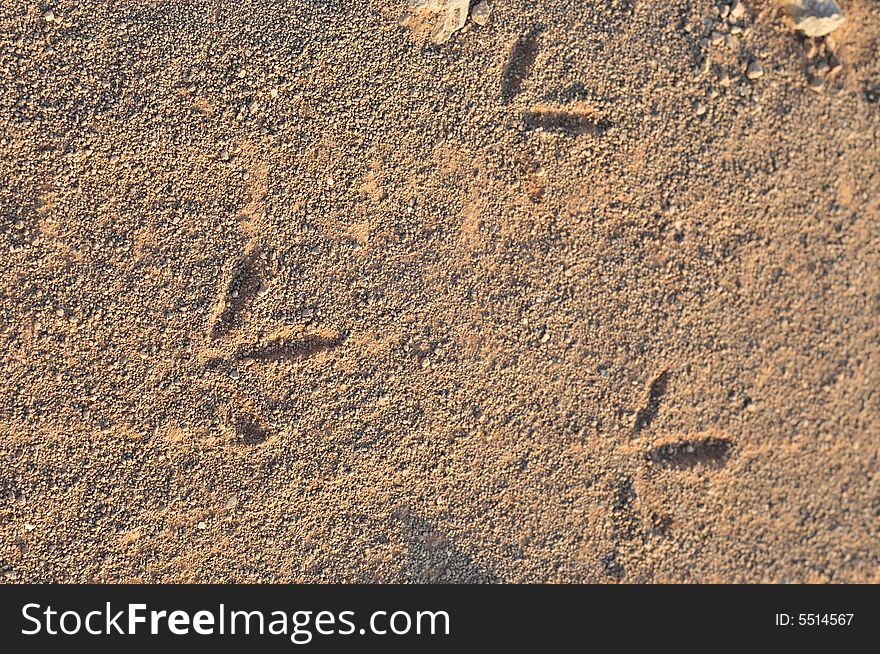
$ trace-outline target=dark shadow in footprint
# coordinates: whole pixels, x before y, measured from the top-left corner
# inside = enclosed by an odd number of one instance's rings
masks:
[[[501,84],[501,100],[503,104],[508,104],[515,96],[521,92],[523,82],[529,75],[537,57],[539,46],[538,39],[544,28],[541,26],[532,28],[529,32],[517,39],[511,48],[507,63],[502,71]]]
[[[639,410],[636,416],[633,427],[633,435],[637,435],[642,430],[650,425],[656,417],[659,411],[661,401],[667,391],[670,374],[668,371],[662,371],[652,382],[649,389],[648,396],[645,406]]]
[[[496,576],[475,562],[424,518],[414,515],[408,509],[402,509],[395,514],[402,526],[403,537],[409,548],[409,558],[406,571],[410,581],[414,583],[498,583]]]
[[[289,361],[310,357],[318,353],[336,348],[342,343],[342,337],[330,337],[314,334],[296,338],[276,339],[261,347],[242,348],[235,356],[236,361],[249,360],[256,362]]]
[[[246,307],[256,296],[260,289],[264,272],[261,265],[260,252],[255,250],[240,261],[232,273],[228,282],[221,309],[213,326],[211,334],[212,338],[217,339],[229,333],[236,324],[240,315]]]
[[[246,445],[258,445],[266,441],[269,436],[268,430],[254,417],[245,414],[241,414],[235,419],[234,428],[237,436],[240,442]]]
[[[728,460],[732,446],[732,442],[724,438],[711,437],[697,440],[684,440],[656,447],[646,453],[645,458],[649,461],[665,467],[681,469],[691,468],[700,465],[712,468],[721,468]]]
[[[526,112],[522,115],[526,130],[540,129],[546,132],[552,132],[575,136],[587,134],[596,135],[607,129],[607,125],[601,121],[593,114],[575,111],[549,110],[535,110]]]

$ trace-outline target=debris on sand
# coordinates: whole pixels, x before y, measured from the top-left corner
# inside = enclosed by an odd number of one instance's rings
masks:
[[[491,7],[487,0],[481,0],[471,9],[471,18],[474,23],[479,26],[484,26],[489,23],[491,12]]]
[[[432,41],[437,44],[445,43],[455,32],[463,28],[466,22],[468,15],[470,0],[411,0],[412,14],[414,18],[420,15],[433,15],[435,20],[432,37]]]
[[[783,0],[783,3],[795,22],[795,28],[810,37],[823,37],[836,29],[844,22],[844,15],[843,10],[835,0]]]
[[[741,19],[745,15],[746,11],[744,4],[740,0],[736,0],[731,7],[729,13],[729,18],[735,21]]]
[[[762,65],[756,60],[752,60],[748,65],[746,71],[746,77],[750,80],[755,80],[759,79],[764,76],[764,71]]]

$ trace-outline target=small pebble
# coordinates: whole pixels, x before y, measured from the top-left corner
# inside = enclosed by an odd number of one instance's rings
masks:
[[[200,522],[196,525],[199,530],[203,530],[207,528],[207,526],[206,522]]]
[[[233,368],[229,372],[229,377],[234,380],[236,380],[240,378],[240,374],[238,370]]]
[[[711,64],[709,57],[705,57],[702,61],[699,69],[697,73],[701,75],[706,73],[710,70]]]
[[[756,80],[764,76],[764,72],[763,68],[759,62],[753,59],[748,65],[746,72],[746,77],[751,80]]]
[[[45,22],[50,23],[54,22],[55,20],[55,16],[53,11],[51,10],[47,10],[44,14],[44,18]]]
[[[822,79],[816,76],[814,76],[809,79],[808,85],[809,89],[817,93],[824,93],[824,83]]]
[[[833,78],[841,72],[843,68],[842,63],[835,55],[831,54],[828,61],[830,67],[829,76]]]
[[[730,18],[734,20],[738,20],[744,16],[745,12],[745,8],[744,4],[740,0],[736,0],[732,6],[730,12]]]
[[[707,110],[706,106],[701,102],[696,102],[694,106],[694,112],[697,116],[701,116],[705,114]]]
[[[809,39],[804,42],[803,46],[806,58],[811,59],[817,55],[818,49],[815,42],[811,39]]]
[[[491,11],[491,7],[486,0],[482,0],[475,5],[471,10],[471,19],[476,25],[485,26],[489,22]]]

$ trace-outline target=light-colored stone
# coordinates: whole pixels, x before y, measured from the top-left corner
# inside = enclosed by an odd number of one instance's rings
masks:
[[[796,29],[811,37],[819,37],[827,35],[839,27],[844,21],[844,11],[835,0],[781,0],[794,21]]]
[[[734,20],[738,20],[744,16],[745,12],[745,6],[741,0],[736,0],[732,6],[730,12],[730,18]]]
[[[828,74],[830,78],[833,78],[840,74],[843,68],[841,61],[833,54],[829,56],[828,64],[829,62],[829,70]]]
[[[471,18],[474,23],[480,26],[484,26],[489,23],[491,11],[491,7],[487,0],[480,0],[471,10]]]
[[[440,19],[432,37],[433,41],[438,44],[446,43],[453,33],[462,29],[465,25],[468,15],[471,0],[412,0],[412,6],[415,12],[428,12],[438,14]]]
[[[753,59],[748,65],[746,72],[746,77],[751,80],[756,80],[764,76],[764,72],[763,68],[759,62]]]

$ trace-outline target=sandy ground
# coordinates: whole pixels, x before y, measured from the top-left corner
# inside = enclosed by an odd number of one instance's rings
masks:
[[[880,551],[880,2],[841,0],[849,19],[828,39],[806,40],[772,0],[749,0],[738,20],[710,1],[493,0],[487,25],[468,24],[441,46],[429,42],[431,15],[405,16],[408,0],[12,1],[0,5],[0,570],[6,581],[124,581],[879,582]]]

